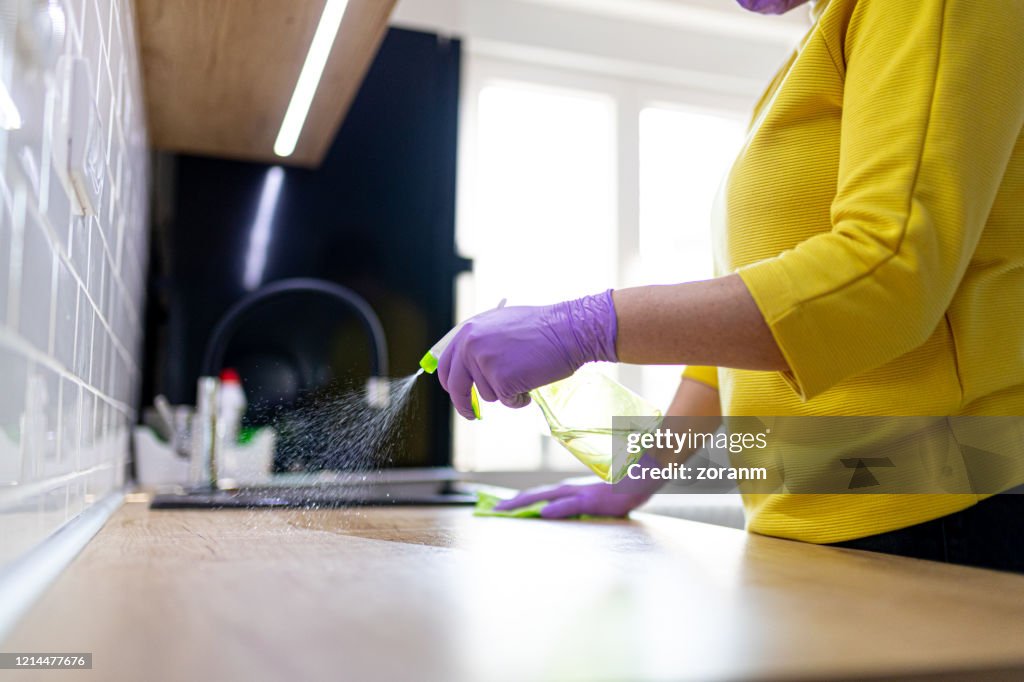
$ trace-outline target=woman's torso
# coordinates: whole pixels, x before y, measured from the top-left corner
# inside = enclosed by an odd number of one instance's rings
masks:
[[[1024,415],[1024,135],[1018,139],[980,239],[945,315],[927,341],[899,358],[846,380],[803,403],[779,373],[721,369],[718,378],[725,415]],[[723,274],[774,256],[830,228],[840,162],[845,74],[832,56],[840,49],[856,0],[833,0],[816,8],[817,23],[766,91],[755,112],[749,136],[724,185],[715,208],[716,269]],[[832,510],[821,511],[821,501],[777,494],[771,498],[752,496],[746,501],[752,530],[821,542],[879,532],[932,518],[969,506],[976,496],[944,496],[845,496],[827,501]],[[999,471],[1007,487],[1024,482],[1024,460],[1020,466]],[[814,524],[840,526],[839,531],[814,532]],[[878,325],[889,324],[883,310],[878,313]]]

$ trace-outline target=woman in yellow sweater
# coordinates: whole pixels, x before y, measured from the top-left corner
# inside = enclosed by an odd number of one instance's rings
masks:
[[[483,398],[520,406],[528,390],[568,375],[590,360],[689,365],[669,415],[1024,415],[1024,2],[1015,0],[821,0],[812,7],[814,25],[760,99],[746,142],[721,190],[715,217],[717,278],[708,281],[620,290],[545,307],[504,308],[478,316],[460,332],[441,358],[439,376],[461,414],[470,417],[469,392],[475,382]],[[1024,441],[983,476],[993,489],[968,494],[744,495],[749,530],[818,543],[832,543],[1024,571],[1024,497],[993,494],[1024,484]],[[591,487],[562,487],[516,497],[506,507],[549,498],[549,516],[600,511],[624,513],[646,495],[622,496],[612,505]],[[786,11],[802,0],[741,0],[741,4]],[[839,465],[839,452],[822,454]]]

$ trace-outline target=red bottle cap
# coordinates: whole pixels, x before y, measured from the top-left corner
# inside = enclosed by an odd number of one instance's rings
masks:
[[[241,383],[239,374],[234,368],[224,368],[220,374],[221,383],[232,383],[239,384]]]

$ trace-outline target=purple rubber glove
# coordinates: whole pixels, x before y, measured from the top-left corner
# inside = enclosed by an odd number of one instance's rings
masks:
[[[742,7],[748,10],[764,14],[782,14],[792,9],[809,1],[810,0],[737,0]]]
[[[600,294],[547,306],[533,307],[505,307],[482,313],[465,322],[440,357],[437,374],[441,384],[448,392],[459,414],[468,419],[474,419],[471,403],[471,388],[475,384],[481,399],[491,402],[498,400],[510,407],[522,407],[529,403],[528,391],[572,375],[583,364],[593,361],[617,361],[615,346],[617,324],[611,289]]]
[[[555,486],[525,491],[494,506],[495,511],[507,511],[545,500],[550,501],[540,512],[542,518],[553,519],[562,519],[582,515],[618,517],[626,517],[629,512],[645,503],[663,485],[664,481],[649,479],[632,479],[627,476],[615,484],[603,482],[588,484],[572,484],[566,483]],[[646,454],[638,462],[644,469],[660,466],[654,458]]]

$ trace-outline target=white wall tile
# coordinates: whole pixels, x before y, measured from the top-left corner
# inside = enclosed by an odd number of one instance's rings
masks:
[[[57,0],[65,13],[67,32],[61,53],[68,59],[81,58],[88,61],[105,162],[102,191],[93,216],[74,216],[71,200],[51,161],[63,83],[60,69],[33,64],[17,49],[13,26],[0,21],[0,73],[25,122],[19,131],[0,131],[0,538],[0,565],[36,544],[88,506],[123,484],[138,373],[137,344],[140,334],[143,275],[146,267],[148,162],[136,44],[130,3],[107,0]]]
[[[20,335],[37,349],[44,352],[48,351],[52,297],[53,271],[56,255],[46,235],[45,230],[36,218],[30,215],[26,222],[23,233],[21,275],[19,284],[18,329]]]
[[[25,484],[40,481],[52,474],[52,468],[57,459],[57,444],[60,376],[44,364],[33,362],[29,366],[27,376],[25,398],[25,410],[22,420],[22,472],[19,484]]]
[[[82,55],[89,63],[94,85],[96,84],[95,75],[102,58],[103,44],[103,37],[100,30],[100,22],[99,9],[96,1],[88,0],[83,5],[84,26],[83,31],[83,46]]]
[[[62,472],[75,471],[78,464],[78,456],[81,422],[80,415],[82,399],[82,388],[76,381],[62,377],[59,438],[59,456]]]
[[[2,499],[2,490],[18,482],[21,477],[21,470],[23,418],[25,414],[26,380],[29,362],[23,355],[0,345],[0,375],[3,379],[4,390],[0,391],[0,499]]]
[[[9,288],[11,248],[11,241],[13,237],[13,218],[10,197],[5,184],[0,177],[0,325],[7,319],[7,308]]]
[[[82,395],[80,435],[80,453],[81,469],[86,470],[95,464],[94,458],[96,447],[95,426],[96,398],[94,393],[86,389]]]
[[[83,281],[87,278],[88,272],[89,242],[90,238],[88,218],[77,216],[72,219],[69,232],[70,246],[70,256],[71,266],[78,279]]]
[[[90,244],[87,276],[85,280],[86,289],[94,304],[98,305],[100,299],[103,271],[104,250],[105,248],[98,222],[94,217],[89,217]]]
[[[57,273],[56,309],[54,319],[54,357],[65,369],[72,370],[73,364],[77,327],[78,283],[67,263],[58,258]]]
[[[86,297],[84,288],[80,284],[79,293],[78,320],[77,324],[75,357],[73,371],[74,375],[87,382],[89,381],[89,372],[91,365],[92,350],[95,319],[95,314],[92,305]]]

